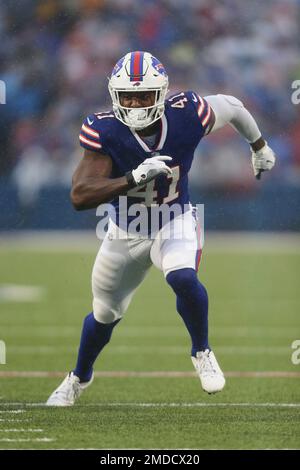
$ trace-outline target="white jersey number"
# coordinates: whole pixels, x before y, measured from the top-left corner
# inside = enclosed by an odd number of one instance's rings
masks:
[[[183,108],[185,107],[185,103],[189,100],[185,97],[185,93],[184,92],[180,92],[182,93],[175,95],[169,99],[167,100],[172,103],[171,106],[171,107],[176,108]],[[174,102],[172,101],[177,100]]]
[[[141,202],[147,206],[158,205],[157,199],[158,195],[157,189],[156,191],[155,186],[156,181],[153,179],[145,185],[141,187],[136,187],[128,191],[127,196],[141,199]],[[163,198],[163,203],[168,203],[179,197],[179,193],[177,190],[177,184],[179,180],[180,176],[180,166],[172,167],[172,175],[168,175],[168,180],[170,180],[169,191],[168,195]]]

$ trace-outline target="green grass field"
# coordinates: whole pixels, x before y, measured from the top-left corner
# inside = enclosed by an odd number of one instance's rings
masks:
[[[66,409],[47,408],[42,405],[62,378],[50,375],[32,377],[35,372],[66,372],[74,366],[82,321],[91,308],[90,276],[95,253],[75,251],[15,249],[7,247],[0,249],[0,340],[6,341],[7,365],[0,365],[0,449],[31,448],[37,449],[60,448],[78,448],[209,449],[300,448],[300,365],[292,365],[292,341],[300,338],[300,250],[282,252],[274,247],[274,252],[225,250],[210,248],[204,253],[199,274],[210,295],[210,342],[227,377],[227,385],[222,393],[210,397],[202,391],[199,379],[188,374],[176,377],[175,372],[192,372],[189,339],[182,322],[175,310],[175,300],[161,273],[153,268],[136,295],[125,317],[115,330],[111,342],[98,360],[95,370],[115,372],[115,376],[98,376],[74,407]],[[10,284],[41,287],[36,299],[28,298],[6,288]],[[125,372],[154,373],[131,376]],[[267,372],[256,376],[250,372]]]

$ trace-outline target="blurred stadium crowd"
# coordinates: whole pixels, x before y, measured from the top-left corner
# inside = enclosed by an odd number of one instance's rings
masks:
[[[72,172],[82,153],[78,140],[78,134],[83,118],[91,112],[107,110],[111,107],[107,86],[107,78],[115,62],[129,50],[149,50],[163,62],[169,74],[171,92],[184,89],[194,89],[203,95],[221,93],[230,94],[240,98],[254,115],[270,144],[280,157],[272,180],[266,179],[268,185],[277,180],[290,185],[300,185],[300,107],[291,103],[292,82],[300,77],[300,20],[300,0],[209,0],[138,0],[11,0],[0,4],[0,79],[5,82],[7,90],[7,105],[0,105],[0,179],[15,182],[23,199],[33,199],[41,187],[55,185],[69,186]],[[191,176],[194,184],[204,187],[252,190],[255,182],[249,162],[250,156],[248,146],[230,129],[225,129],[203,140],[198,150]]]

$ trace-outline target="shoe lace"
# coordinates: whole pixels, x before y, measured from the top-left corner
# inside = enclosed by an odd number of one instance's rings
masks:
[[[199,361],[198,362],[198,369],[200,373],[212,374],[216,373],[213,363],[211,359],[208,351],[205,351],[201,356]]]
[[[68,378],[68,382],[67,386],[57,392],[62,396],[62,398],[65,400],[71,401],[76,399],[79,396],[80,392],[80,384],[75,376],[71,375]]]

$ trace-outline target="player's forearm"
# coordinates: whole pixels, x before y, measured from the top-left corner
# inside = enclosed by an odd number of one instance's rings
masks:
[[[234,97],[220,94],[220,95],[207,96],[205,98],[209,103],[213,110],[215,115],[215,123],[211,131],[212,132],[228,124],[235,128],[245,139],[250,144],[255,147],[254,150],[258,150],[264,145],[264,141],[261,136],[261,133],[255,120],[248,110],[243,105],[241,101]]]
[[[71,200],[73,205],[76,210],[84,210],[98,207],[98,205],[110,201],[116,197],[127,192],[130,188],[126,176],[118,178],[99,178],[91,177],[84,180],[73,183],[71,194]]]

